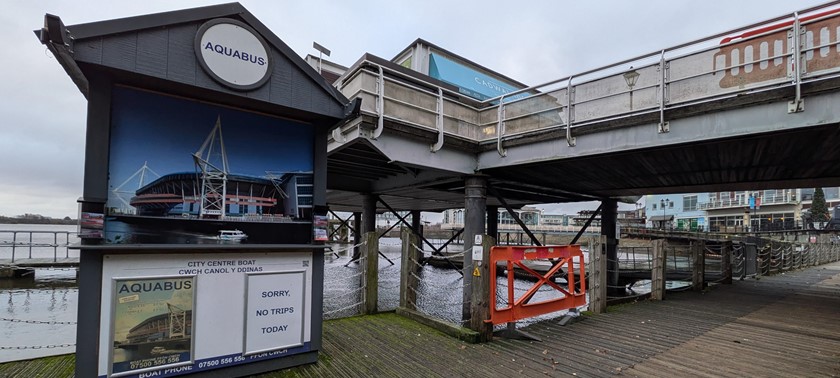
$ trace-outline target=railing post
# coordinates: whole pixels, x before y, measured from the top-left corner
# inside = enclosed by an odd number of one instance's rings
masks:
[[[379,252],[378,237],[377,232],[373,231],[365,234],[365,244],[362,249],[365,260],[365,285],[364,294],[365,292],[364,306],[365,314],[374,314],[377,312],[378,298],[378,261]]]
[[[431,152],[435,152],[439,151],[442,147],[444,143],[444,99],[443,92],[442,88],[438,88],[438,97],[436,103],[437,112],[436,117],[436,127],[438,134],[436,143],[430,146]]]
[[[57,247],[58,249],[57,240],[57,236],[58,232],[54,232],[53,234],[54,238],[53,246],[54,252],[54,258],[53,262],[57,262]]]
[[[490,280],[495,280],[497,277],[490,277],[490,253],[491,249],[495,244],[495,239],[488,235],[483,235],[481,246],[475,246],[477,253],[480,249],[480,260],[476,261],[478,254],[473,254],[472,291],[471,289],[472,298],[471,302],[469,328],[479,333],[479,341],[484,342],[492,340],[493,324],[484,321],[490,319],[490,306],[495,304],[490,302]],[[473,253],[472,249],[464,252],[466,253]]]
[[[419,285],[419,281],[418,276],[421,270],[421,264],[422,252],[415,247],[419,244],[419,237],[406,227],[401,227],[401,254],[402,258],[401,263],[400,290],[400,307],[412,310],[417,310],[417,289]]]
[[[590,264],[588,274],[590,280],[588,285],[590,302],[589,309],[595,313],[602,313],[606,312],[607,304],[607,267],[606,244],[606,236],[601,236],[600,241],[597,246],[593,245],[589,248],[590,258],[589,257]]]
[[[666,91],[667,87],[667,71],[668,64],[665,59],[665,50],[661,50],[659,67],[660,71],[660,109],[659,107],[660,122],[658,126],[658,133],[669,133],[669,122],[666,122],[664,113],[667,100],[667,95]]]
[[[384,71],[382,66],[378,66],[377,94],[376,108],[378,115],[377,126],[374,131],[372,138],[374,139],[378,139],[384,129],[384,93],[385,85]]]
[[[704,287],[705,256],[705,243],[701,239],[692,244],[691,248],[692,266],[692,287],[694,291],[702,291]]]
[[[721,268],[723,276],[723,284],[732,284],[732,241],[727,241],[722,244],[721,249]]]
[[[793,80],[795,84],[795,99],[788,104],[788,113],[804,112],[804,101],[801,95],[801,84],[802,66],[801,47],[803,30],[802,30],[798,12],[794,12],[794,18],[793,29],[791,35],[791,39],[793,47],[793,55],[792,59],[793,71]]]
[[[568,80],[567,87],[567,93],[566,122],[566,139],[568,147],[572,147],[576,146],[576,139],[572,136],[571,132],[572,124],[572,104],[574,100],[573,93],[574,88],[572,85],[573,76],[570,76]]]
[[[502,138],[504,131],[505,108],[504,107],[504,94],[499,99],[499,105],[497,113],[497,131],[496,129],[497,137],[497,151],[501,157],[506,157],[506,151],[502,145]]]
[[[14,263],[15,261],[15,256],[17,241],[17,233],[16,230],[13,234],[12,247],[11,262]]]
[[[665,260],[666,256],[665,239],[660,239],[652,241],[653,261],[653,268],[651,274],[651,300],[663,300],[665,296],[666,272],[666,265]]]

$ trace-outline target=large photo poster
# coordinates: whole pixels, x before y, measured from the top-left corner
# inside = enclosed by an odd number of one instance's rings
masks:
[[[109,187],[103,241],[112,244],[229,244],[235,243],[280,244],[310,243],[312,234],[314,130],[311,125],[254,112],[119,86],[113,89],[109,165]]]
[[[195,276],[170,276],[136,279],[115,279],[113,291],[113,314],[111,362],[111,375],[116,376],[150,370],[155,370],[163,367],[191,364],[194,356],[192,343],[195,294]]]

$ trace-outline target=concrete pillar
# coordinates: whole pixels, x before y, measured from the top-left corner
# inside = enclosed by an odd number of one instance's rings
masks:
[[[400,295],[399,306],[411,310],[417,310],[417,289],[419,285],[419,275],[421,271],[421,263],[422,253],[414,246],[419,245],[419,237],[405,227],[401,227],[401,257]]]
[[[494,239],[498,238],[498,222],[499,216],[498,212],[499,206],[487,206],[487,235],[491,235]]]
[[[651,275],[651,300],[663,300],[665,296],[666,278],[666,262],[665,239],[659,239],[652,242],[652,260],[653,265]]]
[[[361,257],[361,252],[360,245],[362,241],[362,231],[361,233],[362,225],[362,212],[354,212],[353,214],[354,218],[353,223],[353,233],[354,241],[353,239],[354,250],[352,260],[357,260]]]
[[[421,218],[421,211],[417,210],[412,210],[411,213],[411,224],[413,229],[418,231],[418,235],[416,236],[423,236],[423,232]]]
[[[691,246],[692,280],[692,289],[696,291],[702,291],[704,287],[705,256],[705,244],[703,240],[693,242]]]
[[[362,197],[363,212],[362,215],[362,233],[365,234],[376,231],[376,206],[378,199],[377,195],[369,194],[364,194]]]
[[[471,317],[472,288],[473,274],[474,269],[471,252],[471,249],[474,244],[476,235],[485,235],[486,199],[487,178],[484,176],[475,176],[469,176],[465,178],[465,195],[464,236],[463,276],[464,278],[462,311],[462,321],[468,321]]]
[[[587,273],[589,277],[588,290],[590,299],[589,310],[595,313],[602,313],[606,312],[607,304],[607,268],[605,236],[601,236],[599,244],[591,243],[589,251],[590,257],[589,271]]]
[[[617,201],[612,199],[606,199],[602,201],[601,224],[601,235],[606,238],[605,242],[607,265],[607,280],[608,292],[617,296],[625,294],[625,290],[618,287],[619,277],[619,270],[617,256],[617,249],[618,241],[616,237],[617,213]]]

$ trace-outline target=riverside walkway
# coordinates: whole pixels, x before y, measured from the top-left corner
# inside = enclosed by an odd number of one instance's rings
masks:
[[[469,344],[392,313],[340,319],[324,322],[324,345],[318,363],[262,375],[258,377],[391,377],[602,376],[797,376],[840,376],[840,262],[753,280],[736,281],[733,285],[718,285],[704,292],[683,292],[671,294],[663,301],[647,301],[610,307],[606,314],[582,316],[580,321],[561,327],[556,320],[541,322],[526,328],[527,332],[543,340],[539,342],[496,338],[488,344]],[[0,377],[73,377],[74,355],[63,355],[0,365]]]

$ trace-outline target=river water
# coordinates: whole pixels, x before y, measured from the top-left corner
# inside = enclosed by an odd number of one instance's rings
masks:
[[[0,281],[0,362],[19,360],[74,352],[78,296],[75,269],[36,269],[34,281]],[[325,257],[324,292],[324,319],[330,319],[356,315],[360,312],[362,293],[361,284],[363,263],[351,262],[352,247],[333,244],[334,253],[327,253]],[[463,286],[463,279],[458,271],[427,266],[420,273],[421,280],[417,295],[417,306],[420,312],[453,324],[460,323]],[[399,303],[400,257],[400,241],[396,238],[381,238],[380,250],[385,257],[379,259],[379,311],[395,310]],[[74,232],[76,226],[34,225],[0,225],[0,259],[8,259],[10,255],[10,233],[3,231],[51,231]],[[534,297],[533,303],[556,297],[556,290],[541,288]],[[50,257],[54,254],[51,247],[33,248],[32,257]],[[516,294],[524,293],[534,283],[517,279],[514,286]],[[52,235],[48,237],[35,233],[32,240],[37,244],[52,244]],[[541,320],[561,316],[563,312],[554,313],[518,324],[522,326]],[[16,253],[18,258],[28,257],[29,250],[18,245]],[[506,293],[507,278],[499,276],[499,291]],[[78,250],[60,251],[60,258],[66,254],[78,256]],[[449,252],[455,252],[463,246],[449,247]],[[75,240],[71,235],[70,242],[75,244]],[[23,238],[19,232],[18,242]]]
[[[76,269],[37,269],[34,281],[30,280],[0,281],[0,362],[32,358],[74,352],[78,290],[76,286]],[[12,243],[15,242],[14,253],[16,258],[51,258],[57,250],[60,257],[78,257],[78,251],[52,247],[46,245],[74,243],[79,243],[73,233],[77,230],[75,225],[32,225],[0,224],[0,259],[12,259]],[[35,247],[29,248],[30,237]],[[23,231],[34,231],[31,235]],[[54,232],[59,232],[56,240]]]

